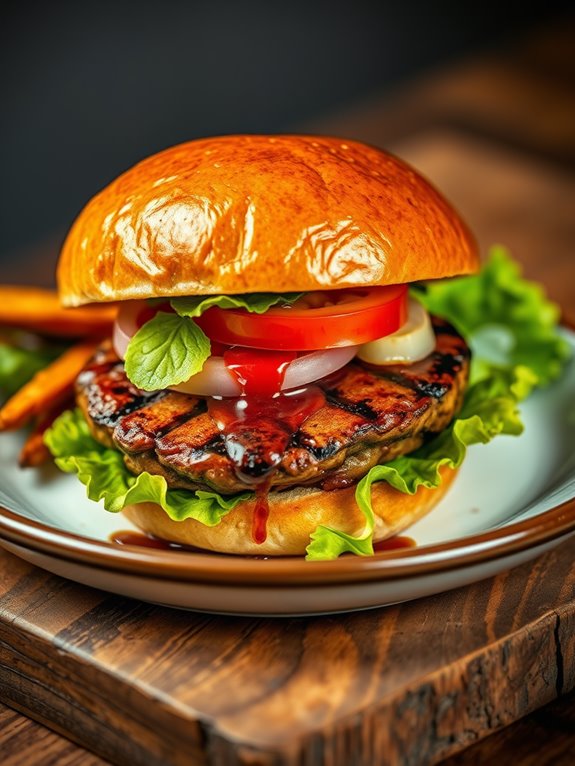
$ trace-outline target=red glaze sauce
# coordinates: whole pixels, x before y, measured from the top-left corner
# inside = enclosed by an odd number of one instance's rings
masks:
[[[264,351],[235,346],[225,351],[223,355],[225,366],[237,380],[242,389],[242,395],[251,396],[273,397],[280,392],[288,365],[297,358],[297,352],[289,351]]]
[[[118,544],[166,550],[203,552],[201,549],[191,546],[171,542],[143,533],[132,531],[119,531],[111,534],[109,538],[112,543]]]
[[[375,553],[379,553],[383,552],[415,547],[417,545],[415,540],[407,536],[397,535],[390,538],[374,543],[373,548]]]
[[[247,484],[259,484],[269,478],[269,474],[278,466],[293,433],[297,431],[304,421],[321,407],[325,401],[324,393],[317,386],[310,386],[271,398],[256,397],[250,396],[224,399],[212,398],[208,399],[208,410],[223,436],[227,452],[234,464],[238,477]]]
[[[261,544],[265,542],[267,535],[267,520],[269,516],[269,510],[268,495],[271,482],[268,480],[256,486],[256,496],[252,524],[252,538],[257,544]]]
[[[202,553],[207,554],[212,552],[194,546],[171,542],[141,532],[125,530],[112,533],[108,539],[114,544],[173,551]],[[412,537],[398,535],[373,544],[375,554],[415,547],[416,543]],[[263,507],[262,517],[258,516],[257,509],[254,515],[253,533],[255,542],[260,543],[265,542],[265,526],[268,511],[266,502],[267,490],[266,484],[261,484],[262,489]],[[258,494],[259,487],[256,491],[256,509],[259,498]],[[246,558],[266,558],[258,556],[246,556]],[[263,539],[258,538],[263,534]]]
[[[236,474],[244,483],[255,485],[256,497],[252,533],[254,541],[261,545],[266,539],[266,524],[269,513],[267,498],[273,473],[279,465],[293,433],[297,431],[306,419],[324,405],[325,399],[323,392],[316,386],[309,386],[287,393],[280,393],[287,366],[297,357],[296,352],[263,351],[234,347],[224,352],[224,363],[241,385],[243,395],[239,398],[208,398],[208,410],[222,434],[228,455],[234,463]]]
[[[233,554],[218,552],[189,545],[171,542],[145,533],[129,530],[122,530],[110,534],[109,539],[111,543],[122,546],[122,545],[171,551],[182,553],[197,553],[238,558],[237,554]],[[241,558],[257,560],[265,560],[269,557],[258,555],[246,555]]]

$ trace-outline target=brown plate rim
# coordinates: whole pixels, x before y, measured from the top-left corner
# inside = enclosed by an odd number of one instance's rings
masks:
[[[219,554],[139,549],[91,539],[45,525],[0,507],[0,538],[25,548],[57,558],[111,571],[182,582],[215,583],[237,586],[253,584],[264,587],[330,584],[405,579],[477,565],[543,545],[575,533],[575,497],[531,518],[481,533],[438,544],[409,548],[368,557],[345,557],[332,561],[309,562],[299,558],[277,558],[259,559]]]
[[[405,579],[477,565],[557,541],[575,531],[575,497],[533,517],[483,532],[436,544],[403,549],[367,557],[342,557],[333,561],[311,562],[295,557],[257,559],[221,554],[140,549],[92,539],[35,521],[0,506],[0,538],[30,550],[100,569],[181,582],[223,584],[239,587],[249,584],[272,588]],[[573,333],[575,326],[568,319],[561,324]]]

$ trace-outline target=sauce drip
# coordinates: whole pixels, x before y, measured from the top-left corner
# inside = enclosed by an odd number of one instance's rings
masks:
[[[208,410],[222,435],[227,453],[233,462],[237,476],[245,483],[254,485],[256,494],[252,533],[254,541],[260,545],[267,537],[266,524],[269,513],[268,496],[273,474],[279,465],[291,438],[307,418],[324,405],[325,399],[323,392],[316,386],[309,386],[286,393],[280,393],[287,367],[297,356],[296,352],[263,351],[236,347],[224,351],[224,361],[229,371],[238,381],[242,389],[242,397],[208,399]]]
[[[289,351],[264,351],[235,346],[230,348],[224,352],[223,357],[225,366],[236,379],[242,388],[242,395],[251,396],[273,397],[278,394],[281,390],[287,368],[297,357],[297,352]]]
[[[252,538],[257,544],[261,544],[265,542],[267,535],[267,520],[269,516],[269,510],[268,495],[271,482],[269,479],[263,483],[257,485],[255,495],[256,497],[252,525]]]
[[[308,386],[285,394],[280,394],[272,398],[267,398],[250,396],[224,399],[212,398],[208,400],[208,410],[223,436],[226,450],[234,464],[237,476],[246,484],[262,484],[279,464],[292,435],[296,432],[306,419],[323,406],[326,397],[318,386]]]
[[[113,532],[108,538],[113,544],[150,548],[163,550],[209,554],[213,552],[190,545],[176,543],[161,539],[148,534],[129,530]],[[267,518],[267,504],[266,499],[268,487],[263,483],[256,490],[256,510],[254,514],[253,533],[255,542],[259,543],[264,542],[266,533],[265,526]],[[374,543],[374,554],[397,550],[415,547],[417,542],[409,536],[396,535],[396,536]],[[262,510],[258,513],[258,500],[263,497]],[[244,558],[256,559],[263,558],[259,556],[248,556]]]
[[[202,550],[193,546],[170,542],[147,534],[133,531],[119,531],[111,534],[109,538],[112,543],[118,544],[166,550],[181,551],[192,551],[203,552]]]
[[[415,547],[417,545],[415,540],[407,536],[397,535],[390,538],[376,542],[373,544],[374,553],[379,553],[383,552]]]
[[[182,553],[199,553],[205,555],[224,556],[229,557],[238,558],[238,554],[231,554],[204,549],[190,545],[172,542],[154,536],[146,533],[129,530],[120,530],[109,535],[109,541],[114,544],[122,546],[124,545],[143,548],[164,550]],[[246,555],[241,557],[253,560],[265,560],[269,557],[258,555]]]

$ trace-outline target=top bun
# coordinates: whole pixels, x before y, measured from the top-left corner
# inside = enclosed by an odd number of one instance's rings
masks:
[[[241,135],[198,140],[178,145],[145,159],[115,180],[88,203],[74,223],[63,246],[58,271],[59,294],[64,305],[73,306],[94,302],[196,294],[299,291],[402,283],[474,272],[479,267],[476,244],[460,217],[432,185],[402,161],[378,149],[357,142],[319,136]]]

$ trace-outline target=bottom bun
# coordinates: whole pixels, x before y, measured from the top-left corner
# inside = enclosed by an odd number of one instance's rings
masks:
[[[152,503],[141,503],[128,506],[123,510],[124,515],[145,533],[171,542],[219,552],[244,555],[304,555],[312,534],[320,524],[357,536],[364,530],[365,518],[355,503],[355,486],[344,489],[325,491],[315,487],[298,487],[283,491],[270,493],[266,541],[257,544],[252,537],[252,525],[255,501],[251,500],[240,503],[215,526],[210,527],[192,519],[173,521],[159,505]],[[419,488],[414,495],[399,492],[384,482],[373,483],[371,490],[372,504],[375,515],[374,541],[383,540],[402,531],[431,510],[445,494],[457,472],[443,468],[441,485],[436,489]]]

